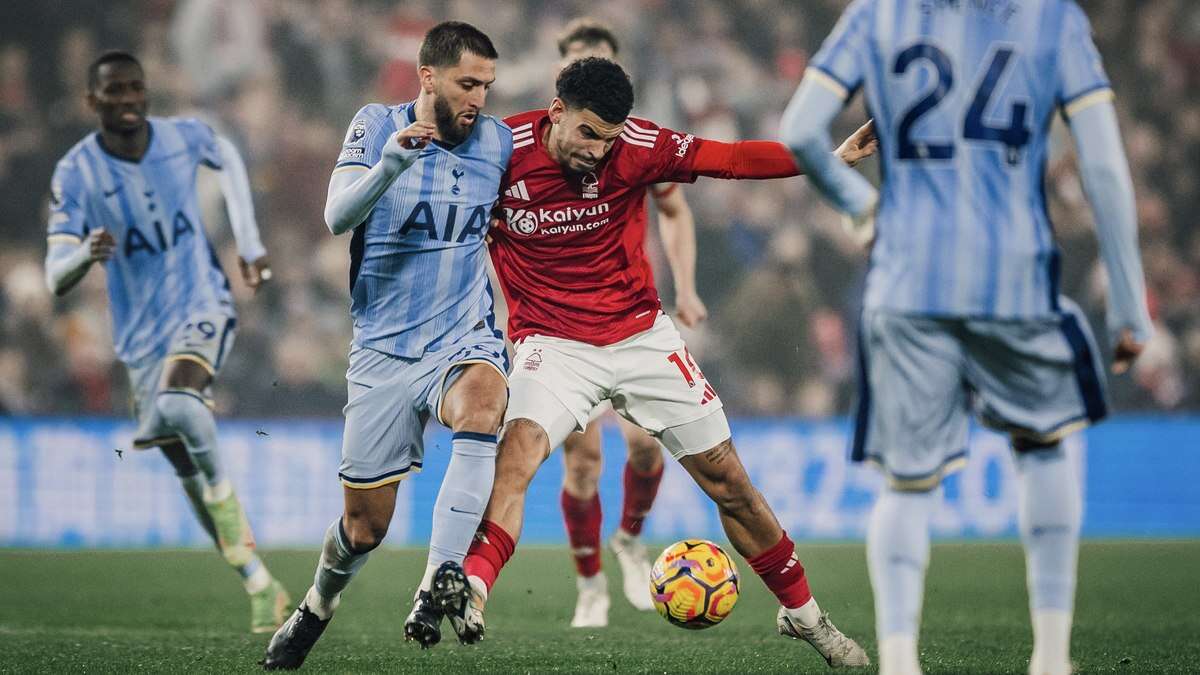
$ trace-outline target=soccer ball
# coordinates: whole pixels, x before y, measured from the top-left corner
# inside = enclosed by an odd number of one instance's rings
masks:
[[[729,556],[715,543],[705,540],[688,539],[673,544],[665,549],[655,562],[651,570],[650,590],[656,610],[670,623],[688,629],[702,629],[715,626],[730,614],[739,596],[737,569]]]

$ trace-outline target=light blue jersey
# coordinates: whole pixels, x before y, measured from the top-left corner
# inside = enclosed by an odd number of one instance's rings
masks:
[[[150,117],[150,140],[145,154],[139,162],[123,160],[105,151],[96,132],[79,142],[58,163],[52,181],[52,198],[48,229],[49,242],[81,242],[91,230],[104,228],[116,239],[115,255],[105,264],[116,355],[127,365],[165,356],[175,332],[192,314],[215,313],[233,317],[235,312],[229,285],[203,227],[195,186],[197,169],[202,164],[220,170],[221,158],[214,132],[199,120]]]
[[[500,337],[494,326],[493,295],[487,274],[485,238],[502,179],[512,153],[512,132],[504,123],[488,115],[480,115],[468,139],[453,148],[431,143],[407,169],[400,174],[374,206],[365,222],[355,229],[351,245],[350,285],[355,344],[403,358],[418,358],[452,344],[478,328],[486,327]],[[413,102],[391,107],[371,103],[360,110],[350,125],[336,168],[370,167],[379,161],[388,137],[414,122]]]
[[[1096,100],[1111,100],[1111,91],[1084,12],[1070,0],[859,0],[850,6],[811,64],[810,74],[847,99],[862,85],[881,145],[882,186],[865,301],[866,308],[939,316],[1003,319],[1046,318],[1058,311],[1059,254],[1042,192],[1050,124],[1057,109],[1072,110]]]

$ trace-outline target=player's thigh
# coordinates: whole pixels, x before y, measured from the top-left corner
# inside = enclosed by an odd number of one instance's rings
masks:
[[[423,462],[423,430],[425,420],[413,396],[414,388],[410,377],[413,361],[356,346],[352,349],[347,376],[348,399],[344,411],[345,423],[339,477],[345,487],[352,489],[370,489],[398,482],[411,472],[420,470]]]
[[[468,431],[491,434],[497,433],[508,401],[507,372],[508,364],[502,339],[486,329],[474,331],[458,342],[422,359],[423,364],[429,367],[429,378],[423,387],[429,409],[440,423],[456,431]]]
[[[611,368],[607,355],[599,348],[571,341],[533,336],[522,341],[516,348],[513,369],[509,377],[509,399],[503,422],[507,428],[514,420],[528,420],[543,429],[550,449],[562,444],[570,433],[584,428],[592,411],[607,394],[607,382]]]
[[[1027,441],[1054,442],[1066,434],[1103,418],[1107,408],[1102,365],[1099,352],[1085,317],[1073,302],[1062,297],[1060,315],[1052,319],[1037,321],[969,321],[967,373],[977,394],[976,405],[982,421],[989,426]]]
[[[618,424],[627,449],[627,458],[630,464],[642,471],[650,470],[661,461],[661,447],[659,441],[653,437],[650,433],[621,416],[617,416]]]
[[[614,410],[628,421],[661,439],[675,458],[711,449],[729,437],[728,425],[723,413],[721,401],[712,385],[707,381],[669,317],[660,314],[652,328],[613,347],[618,382],[612,396]]]
[[[209,385],[223,364],[236,336],[236,321],[234,317],[218,312],[199,312],[191,315],[175,332],[165,360],[163,375],[163,386],[189,388],[202,391]]]
[[[881,466],[892,485],[898,489],[925,490],[935,488],[944,474],[964,463],[968,430],[968,416],[962,322],[878,311],[865,311],[862,316],[859,339],[860,359],[859,403],[856,411],[853,457],[857,460],[869,460]]]
[[[589,422],[583,431],[571,433],[563,443],[563,458],[566,480],[575,483],[593,483],[599,480],[603,462],[602,443],[602,424],[598,419]]]

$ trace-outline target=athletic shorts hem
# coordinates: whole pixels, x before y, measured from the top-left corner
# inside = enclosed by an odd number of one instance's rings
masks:
[[[658,440],[677,462],[685,457],[702,453],[712,449],[732,438],[732,434],[727,419],[722,408],[716,408],[705,415],[689,421],[678,424],[673,424],[664,428]],[[677,448],[670,447],[665,440],[667,431],[681,427],[705,422],[706,427],[703,431],[710,432],[711,436],[694,444]],[[720,419],[713,419],[719,415]]]
[[[947,458],[934,470],[925,474],[913,475],[903,475],[894,473],[888,469],[885,461],[880,455],[868,454],[864,460],[874,465],[884,473],[890,488],[897,491],[906,492],[928,492],[938,487],[944,478],[964,468],[967,463],[967,452],[963,450]]]
[[[165,444],[182,442],[182,438],[176,434],[139,439],[135,439],[131,442],[134,450],[148,450],[155,447],[159,447]]]
[[[1035,430],[981,416],[983,423],[989,428],[999,432],[1008,434],[1011,438],[1031,441],[1037,443],[1056,443],[1069,435],[1087,428],[1099,421],[1085,415],[1074,417],[1059,423],[1052,425],[1045,431]]]
[[[472,358],[452,363],[447,367],[441,376],[438,384],[434,417],[439,423],[448,428],[451,426],[444,421],[441,414],[444,397],[447,392],[447,381],[455,370],[473,364],[484,364],[492,367],[499,374],[506,384],[508,380],[507,375],[497,364],[486,359]]]
[[[382,474],[369,478],[355,478],[339,472],[338,476],[344,486],[354,489],[371,489],[402,481],[411,473],[420,473],[423,464],[414,462],[401,469]]]

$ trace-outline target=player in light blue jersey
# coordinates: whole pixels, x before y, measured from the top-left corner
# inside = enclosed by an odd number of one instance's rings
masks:
[[[350,288],[354,335],[348,372],[348,398],[340,475],[344,488],[344,514],[329,527],[313,585],[292,616],[270,642],[263,665],[269,669],[299,667],[331,618],[342,591],[384,537],[393,514],[399,481],[422,467],[424,425],[431,416],[454,431],[450,461],[434,509],[428,565],[404,628],[406,638],[428,647],[440,641],[440,623],[445,615],[457,629],[465,617],[468,589],[460,565],[477,528],[493,484],[497,433],[507,402],[507,363],[502,336],[494,324],[492,293],[486,271],[486,233],[513,147],[511,131],[504,123],[481,112],[495,75],[496,52],[488,37],[467,23],[445,22],[427,32],[419,53],[420,91],[415,101],[394,106],[375,104],[364,106],[352,121],[331,178],[324,218],[334,235],[352,230]]]
[[[889,479],[872,513],[867,535],[869,567],[875,596],[881,673],[919,673],[916,640],[929,547],[928,524],[942,476],[965,460],[968,407],[973,406],[984,423],[1011,435],[1019,483],[1019,528],[1025,548],[1034,642],[1030,673],[1070,673],[1069,651],[1081,511],[1079,479],[1059,444],[1061,437],[1106,415],[1102,365],[1088,326],[1075,304],[1059,294],[1059,255],[1043,192],[1049,130],[1056,111],[1065,116],[1075,140],[1082,179],[1093,210],[1109,284],[1108,326],[1114,348],[1114,374],[1125,371],[1152,333],[1137,242],[1133,192],[1112,102],[1113,96],[1084,13],[1073,0],[959,1],[855,0],[816,56],[783,119],[783,136],[822,193],[847,215],[850,229],[865,241],[873,239],[860,334],[861,387],[854,443],[854,458],[872,460]],[[859,175],[827,157],[829,122],[861,86],[880,138],[883,183],[879,193]]]
[[[209,389],[234,339],[235,311],[227,279],[208,240],[201,219],[195,185],[199,165],[217,170],[237,243],[243,280],[253,289],[271,275],[257,229],[245,166],[233,145],[196,119],[147,118],[144,73],[136,57],[124,52],[109,52],[99,57],[90,68],[87,99],[101,127],[74,146],[58,164],[53,177],[46,266],[47,285],[58,296],[72,289],[96,262],[106,270],[116,353],[129,370],[138,425],[133,444],[138,450],[158,446],[174,467],[195,513],[228,563],[240,573],[251,599],[252,632],[271,632],[281,623],[290,599],[256,554],[251,529],[219,459]]]

